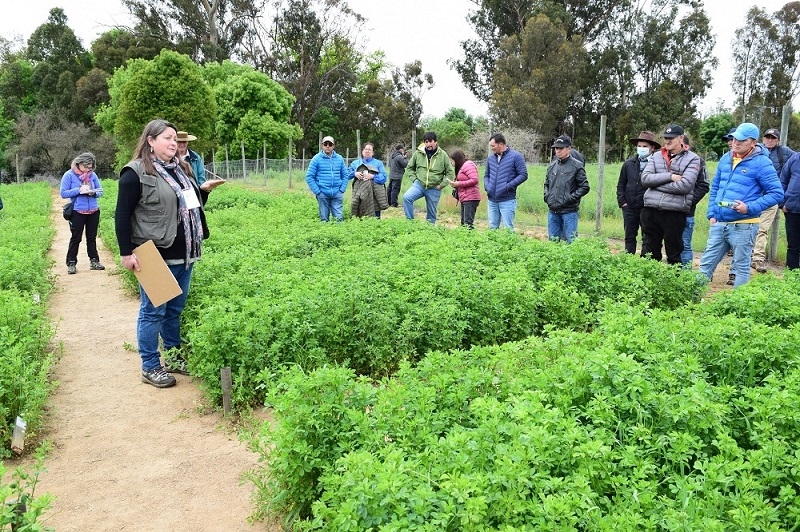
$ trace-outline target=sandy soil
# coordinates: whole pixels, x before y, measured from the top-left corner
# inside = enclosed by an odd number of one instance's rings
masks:
[[[65,259],[69,236],[68,225],[60,216],[61,199],[54,202],[53,219],[58,232],[50,255],[55,261],[56,287],[49,310],[64,352],[53,373],[60,386],[51,398],[48,419],[39,436],[55,444],[36,492],[55,495],[55,502],[46,515],[45,524],[60,532],[120,530],[218,531],[265,530],[265,524],[250,525],[247,520],[253,509],[249,499],[252,486],[241,481],[241,473],[257,464],[257,456],[240,443],[229,421],[206,406],[196,383],[189,377],[177,375],[178,386],[159,390],[140,381],[140,361],[136,347],[135,327],[139,301],[120,290],[114,260],[98,238],[98,246],[105,271],[90,271],[84,241],[80,248],[77,275],[67,275]]]

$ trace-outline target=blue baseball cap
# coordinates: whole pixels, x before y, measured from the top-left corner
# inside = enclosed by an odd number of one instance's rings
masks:
[[[757,140],[759,139],[759,130],[757,126],[751,123],[741,123],[736,129],[732,134],[732,135],[736,140],[743,141],[749,138]]]

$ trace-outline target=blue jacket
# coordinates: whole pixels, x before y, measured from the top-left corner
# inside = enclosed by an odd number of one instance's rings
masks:
[[[202,159],[197,152],[187,148],[187,155],[186,159],[191,166],[196,181],[198,185],[202,185],[206,180],[206,172],[203,163]]]
[[[780,176],[783,167],[786,163],[795,153],[795,152],[786,146],[778,145],[770,150],[768,148],[768,155],[777,173]]]
[[[722,222],[730,222],[759,217],[764,210],[783,201],[783,189],[773,166],[766,154],[766,149],[757,144],[748,155],[733,168],[732,151],[724,154],[718,165],[711,187],[707,217]],[[741,214],[731,208],[718,206],[719,201],[731,202],[736,200],[746,203],[748,211],[746,214]]]
[[[348,182],[348,172],[343,157],[333,151],[329,157],[322,150],[318,154],[313,157],[309,165],[306,176],[306,181],[313,194],[317,196],[321,193],[327,197],[334,197],[345,192]]]
[[[82,184],[80,175],[74,168],[67,171],[63,176],[61,181],[60,194],[62,198],[72,200],[74,204],[73,209],[78,212],[92,212],[100,209],[97,198],[103,195],[103,191],[99,179],[95,173],[91,171],[90,178],[90,184],[96,195],[80,194],[79,190]]]
[[[378,173],[374,175],[373,179],[376,184],[381,185],[385,184],[387,177],[385,170],[385,167],[381,160],[374,158],[366,159],[358,158],[351,163],[347,170],[348,175],[348,179],[353,179],[356,171],[361,164],[363,164],[374,167],[378,170]]]
[[[484,188],[490,201],[499,202],[516,199],[516,188],[528,178],[527,168],[523,156],[518,152],[507,147],[501,155],[499,163],[496,155],[492,152],[487,159],[484,177]]]
[[[788,212],[795,213],[800,213],[800,152],[796,152],[789,160],[785,162],[780,176],[780,180],[784,191],[784,201],[782,205]]]

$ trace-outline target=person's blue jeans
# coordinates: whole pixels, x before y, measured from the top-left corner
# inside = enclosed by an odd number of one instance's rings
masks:
[[[578,233],[578,212],[559,214],[548,211],[548,238],[551,240],[565,240],[570,244]]]
[[[683,251],[681,254],[681,262],[683,267],[686,268],[691,269],[693,257],[693,253],[691,245],[694,225],[694,216],[687,216],[682,238],[683,238]]]
[[[159,348],[159,337],[160,335],[165,350],[181,346],[180,327],[180,315],[185,306],[189,290],[193,264],[188,269],[182,264],[167,266],[175,278],[182,291],[182,294],[157,307],[153,305],[150,299],[140,285],[140,296],[141,300],[137,324],[137,338],[139,353],[142,360],[142,370],[147,371],[161,367]]]
[[[488,213],[489,229],[497,229],[502,222],[503,227],[513,230],[514,219],[517,202],[517,199],[512,199],[501,202],[495,202],[491,200],[488,200]]]
[[[709,227],[709,232],[707,245],[700,262],[700,272],[710,281],[717,266],[729,250],[733,249],[733,258],[731,264],[730,273],[735,274],[734,288],[748,282],[750,277],[750,259],[758,228],[759,223],[729,223],[717,222]]]
[[[414,219],[414,202],[423,197],[425,198],[426,206],[426,220],[432,224],[436,224],[438,204],[441,196],[441,190],[435,188],[424,188],[418,180],[415,180],[411,186],[403,196],[403,205],[405,216],[409,219]]]
[[[333,196],[328,196],[323,193],[318,194],[316,198],[318,202],[320,219],[323,221],[329,221],[331,213],[337,221],[343,221],[343,200],[344,194],[340,192]]]

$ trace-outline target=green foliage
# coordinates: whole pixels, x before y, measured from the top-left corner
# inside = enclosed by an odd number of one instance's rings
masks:
[[[0,530],[6,531],[8,526],[12,531],[27,532],[37,532],[52,531],[53,529],[42,525],[43,515],[51,506],[54,497],[48,494],[36,496],[36,488],[41,474],[45,472],[44,461],[52,446],[46,443],[37,448],[36,459],[31,472],[26,471],[22,468],[17,468],[13,471],[11,481],[8,485],[0,482]],[[0,480],[5,477],[6,469],[0,461]]]
[[[378,377],[392,373],[403,360],[417,361],[430,350],[444,350],[518,340],[552,327],[584,329],[593,326],[598,303],[607,298],[673,308],[698,296],[700,288],[694,276],[654,262],[610,253],[604,243],[589,239],[567,246],[524,238],[506,231],[472,232],[411,223],[399,219],[350,221],[342,224],[319,224],[315,201],[306,194],[264,195],[229,184],[213,192],[206,207],[211,236],[206,242],[203,260],[195,270],[191,295],[182,317],[190,347],[189,364],[215,402],[220,399],[219,368],[230,365],[234,376],[233,402],[238,407],[262,400],[274,374],[286,366],[299,365],[307,370],[331,363],[346,364],[360,374]],[[112,201],[113,187],[107,187],[103,201]]]
[[[219,111],[216,126],[216,133],[220,143],[237,145],[244,143],[246,155],[250,157],[261,155],[263,151],[263,145],[267,146],[267,157],[274,158],[287,157],[288,140],[302,138],[302,132],[296,124],[288,124],[294,99],[284,88],[264,74],[248,69],[226,79],[224,83],[217,84],[213,90]]]
[[[726,141],[721,138],[726,135],[730,129],[736,126],[732,117],[729,113],[721,113],[707,118],[701,123],[699,136],[702,142],[702,146],[708,150],[713,151],[719,159],[729,148]]]
[[[154,118],[165,118],[181,129],[189,129],[201,139],[213,139],[213,129],[217,113],[217,107],[211,89],[203,80],[202,69],[187,56],[164,49],[157,57],[150,61],[141,59],[132,60],[123,68],[117,69],[109,81],[110,104],[99,111],[96,117],[97,122],[106,132],[114,134],[118,144],[117,165],[121,167],[129,161],[136,142],[140,136],[144,125]]]
[[[272,396],[275,420],[254,444],[264,456],[266,466],[254,473],[261,512],[280,511],[296,529],[349,530],[511,530],[532,528],[552,530],[791,530],[798,521],[800,469],[794,443],[800,435],[800,374],[799,329],[768,326],[743,318],[706,312],[703,304],[666,311],[608,302],[592,331],[550,330],[545,336],[491,347],[473,347],[470,351],[431,352],[416,365],[404,364],[393,377],[372,386],[345,370],[324,369],[305,374],[293,370],[280,379]],[[796,290],[789,284],[780,295]]]
[[[27,436],[33,435],[41,424],[47,396],[51,389],[47,374],[53,360],[49,345],[54,333],[46,313],[45,305],[51,289],[49,274],[51,262],[46,255],[55,233],[50,226],[50,188],[44,183],[3,186],[4,209],[0,213],[0,354],[0,457],[8,457],[15,418],[20,415],[27,423]]]

